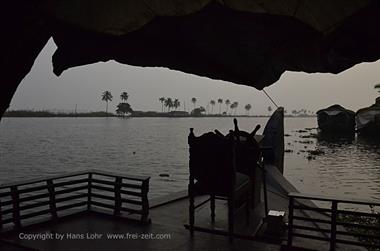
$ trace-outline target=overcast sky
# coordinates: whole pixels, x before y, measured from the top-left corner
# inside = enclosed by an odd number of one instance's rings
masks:
[[[100,100],[101,93],[105,90],[110,90],[114,97],[114,101],[110,105],[110,110],[118,104],[120,92],[125,91],[130,94],[129,102],[134,110],[161,110],[161,105],[158,100],[160,96],[178,98],[183,106],[185,102],[187,111],[193,107],[190,100],[194,96],[198,100],[197,105],[206,107],[210,100],[221,98],[239,102],[238,113],[244,113],[243,107],[248,103],[252,105],[251,114],[265,114],[268,106],[273,106],[264,93],[253,88],[184,73],[163,68],[146,68],[123,65],[112,61],[73,68],[66,71],[59,77],[55,76],[52,71],[51,57],[56,47],[51,39],[37,59],[31,71],[21,83],[12,101],[10,109],[42,109],[73,110],[76,103],[79,111],[96,111],[105,109],[105,103]],[[380,95],[374,88],[375,84],[380,83],[380,60],[374,63],[363,63],[337,75],[329,74],[286,72],[278,82],[265,89],[275,101],[289,111],[303,108],[314,112],[321,108],[337,103],[354,110],[373,104],[376,97]]]

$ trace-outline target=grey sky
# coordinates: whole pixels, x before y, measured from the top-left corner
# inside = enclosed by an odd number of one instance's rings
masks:
[[[253,88],[183,73],[162,68],[149,68],[135,67],[119,64],[115,62],[100,63],[73,68],[66,71],[59,77],[55,76],[52,71],[51,57],[56,47],[51,39],[37,59],[31,71],[21,83],[12,101],[10,109],[46,109],[73,110],[77,103],[79,111],[91,111],[104,110],[105,104],[100,101],[100,95],[105,90],[109,90],[114,96],[114,100],[110,105],[110,110],[120,101],[119,96],[122,91],[127,91],[130,95],[129,102],[134,110],[160,110],[161,106],[158,100],[160,96],[176,98],[180,100],[182,106],[185,101],[187,110],[193,107],[190,100],[193,96],[198,99],[197,105],[206,107],[210,100],[221,98],[239,102],[238,112],[243,113],[245,104],[251,103],[252,107],[251,114],[266,114],[268,105],[272,105],[264,93]],[[304,108],[314,112],[321,108],[337,103],[354,110],[373,104],[376,97],[380,95],[374,88],[375,84],[380,83],[380,60],[374,63],[363,63],[337,75],[331,74],[311,74],[292,72],[285,73],[277,83],[265,89],[278,104],[284,106],[288,111]]]

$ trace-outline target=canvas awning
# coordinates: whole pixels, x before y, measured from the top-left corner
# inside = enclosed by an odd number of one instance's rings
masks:
[[[6,2],[7,11],[13,15],[7,20],[7,25],[5,41],[6,58],[9,69],[5,72],[6,86],[2,86],[0,112],[5,111],[18,84],[31,68],[34,60],[49,38],[53,38],[58,47],[53,57],[54,73],[59,75],[68,68],[102,61],[115,60],[121,63],[138,66],[163,67],[188,73],[250,86],[261,89],[276,82],[284,71],[323,72],[338,73],[360,62],[371,62],[380,59],[380,2],[375,0],[291,0],[287,1],[269,0],[220,0],[216,1],[206,0],[69,0],[18,0]]]

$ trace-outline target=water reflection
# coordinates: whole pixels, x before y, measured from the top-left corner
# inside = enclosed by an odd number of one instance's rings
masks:
[[[190,127],[194,127],[197,134],[217,129],[225,134],[233,127],[232,118],[186,118],[178,119],[156,118],[134,118],[129,120],[94,118],[53,118],[27,119],[5,118],[0,125],[0,183],[68,172],[89,169],[99,169],[117,172],[151,176],[151,188],[149,194],[152,198],[167,194],[171,192],[187,189],[188,179],[188,150],[187,137]],[[285,118],[285,175],[302,193],[325,194],[370,199],[380,199],[380,138],[349,135],[329,135],[318,133],[316,126],[317,122],[315,118]],[[268,118],[239,118],[239,124],[242,130],[250,131],[258,124],[265,125]],[[161,177],[160,174],[168,174],[168,177]]]
[[[328,145],[331,147],[338,147],[342,145],[350,144],[354,143],[355,137],[355,133],[340,133],[342,134],[336,133],[328,133],[324,132],[320,131],[322,132],[318,132],[317,137],[318,143],[322,145]]]
[[[326,194],[334,196],[344,196],[350,198],[359,198],[380,200],[380,138],[357,136],[353,133],[349,134],[331,134],[318,132],[316,128],[298,128],[287,133],[290,135],[286,139],[286,146],[288,151],[286,153],[286,176],[297,188],[303,192],[318,194]]]
[[[377,151],[380,147],[380,137],[378,136],[363,135],[359,134],[357,137],[357,144],[362,147],[369,150],[373,149],[377,149]]]

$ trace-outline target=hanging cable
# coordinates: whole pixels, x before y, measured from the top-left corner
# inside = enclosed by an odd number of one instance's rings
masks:
[[[274,101],[268,94],[264,89],[262,90],[270,100],[276,107],[276,108],[280,108],[279,107]]]

